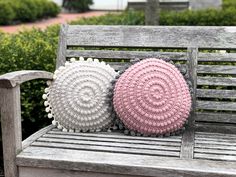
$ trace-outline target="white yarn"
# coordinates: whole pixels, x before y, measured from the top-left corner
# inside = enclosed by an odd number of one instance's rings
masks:
[[[114,69],[102,62],[97,59],[93,60],[91,57],[86,60],[81,56],[79,61],[77,61],[73,58],[63,66],[58,69],[54,74],[52,82],[48,82],[49,88],[45,89],[45,93],[42,98],[47,100],[43,103],[47,107],[45,112],[48,112],[48,118],[53,118],[55,119],[51,122],[63,131],[70,131],[68,132],[81,131],[85,132],[88,131],[98,131],[109,126],[112,121],[110,107],[109,102],[107,102],[108,96],[107,96],[109,89],[112,85],[111,82],[117,74]]]

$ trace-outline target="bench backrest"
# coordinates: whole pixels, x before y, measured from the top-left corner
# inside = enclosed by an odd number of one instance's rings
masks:
[[[190,73],[193,84],[195,88],[194,91],[196,98],[194,101],[194,108],[196,116],[192,116],[191,121],[198,130],[203,131],[207,131],[231,133],[236,133],[236,79],[236,53],[233,53],[236,48],[236,27],[206,27],[160,26],[156,27],[144,26],[92,26],[62,25],[61,29],[57,62],[57,67],[63,65],[68,58],[81,56],[102,59],[118,70],[123,64],[131,59],[152,57],[161,58],[168,58],[190,68]],[[222,53],[222,50],[226,50],[232,53]]]

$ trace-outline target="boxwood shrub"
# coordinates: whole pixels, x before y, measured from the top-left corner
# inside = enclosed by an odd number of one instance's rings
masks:
[[[56,4],[53,2],[49,0],[0,0],[0,25],[13,24],[13,23],[28,22],[36,21],[38,19],[49,17],[53,17],[57,16],[60,11],[60,7]]]

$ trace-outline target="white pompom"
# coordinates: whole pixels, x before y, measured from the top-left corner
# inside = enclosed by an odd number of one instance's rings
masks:
[[[49,102],[47,101],[45,101],[44,104],[45,107],[49,105]]]
[[[57,127],[58,129],[62,129],[63,127],[59,124]]]
[[[50,119],[54,116],[50,113],[48,115],[49,120]]]
[[[49,88],[45,88],[44,92],[45,90],[45,93],[48,93],[49,92]]]
[[[47,94],[43,94],[42,98],[45,100],[46,98],[47,100]]]
[[[46,112],[50,112],[50,108],[48,106],[45,110]]]
[[[48,86],[50,86],[52,82],[50,81],[48,81],[46,82]]]
[[[62,131],[64,132],[66,132],[69,131],[65,128],[64,127]]]
[[[54,119],[52,122],[53,125],[56,125],[57,123]]]
[[[94,62],[99,63],[99,60],[98,59],[94,59]]]
[[[69,132],[72,133],[75,131],[73,129],[69,129]]]
[[[87,60],[88,62],[92,62],[94,60],[92,58],[88,58]]]
[[[54,73],[53,77],[54,81],[56,79],[56,75]]]
[[[84,57],[80,57],[79,59],[80,61],[84,61]]]
[[[75,58],[71,58],[70,60],[71,62],[75,62],[77,60]]]

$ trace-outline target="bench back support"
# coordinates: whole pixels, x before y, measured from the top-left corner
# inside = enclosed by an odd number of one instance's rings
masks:
[[[234,77],[236,74],[236,53],[233,53],[236,48],[236,27],[211,27],[157,26],[93,26],[63,25],[61,29],[57,62],[57,68],[65,63],[68,58],[81,56],[102,59],[108,63],[117,70],[126,62],[130,62],[130,59],[139,58],[143,59],[148,57],[165,58],[181,63],[183,67],[190,67],[190,71],[196,69],[197,73],[192,78],[196,85],[195,89],[196,97],[194,106],[196,111],[196,116],[192,121],[197,130],[206,131],[232,133],[236,133],[235,122],[236,124],[236,100],[236,78]],[[193,66],[197,68],[191,68],[186,62],[193,59],[197,60]],[[194,50],[196,54],[197,49],[200,49],[196,56],[192,55]],[[222,53],[221,50],[227,50],[231,53]]]

